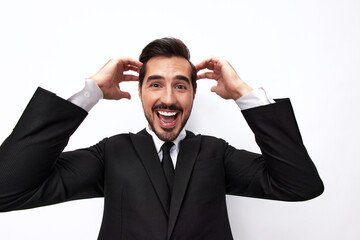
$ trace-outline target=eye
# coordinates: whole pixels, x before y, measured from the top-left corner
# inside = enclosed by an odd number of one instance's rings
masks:
[[[180,84],[175,87],[178,89],[186,89],[186,86],[181,84]]]
[[[157,88],[161,86],[157,83],[153,83],[149,86],[152,87],[154,87]]]

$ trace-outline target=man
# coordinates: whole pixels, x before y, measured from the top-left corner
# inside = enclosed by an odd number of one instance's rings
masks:
[[[303,144],[289,100],[270,101],[262,90],[254,90],[242,80],[227,61],[216,58],[209,58],[196,65],[192,65],[187,47],[180,40],[169,38],[154,40],[144,48],[138,61],[129,58],[113,59],[88,80],[84,89],[66,101],[43,89],[37,90],[12,133],[3,143],[0,150],[0,211],[6,211],[36,207],[77,199],[96,197],[105,197],[104,215],[98,239],[145,239],[158,240],[232,239],[226,206],[225,194],[291,201],[307,200],[322,194],[323,184]],[[236,100],[255,136],[263,155],[235,149],[223,140],[208,136],[196,135],[183,129],[191,111],[196,91],[196,79],[212,78],[218,82],[211,90],[223,98]],[[92,147],[69,152],[62,152],[69,138],[85,117],[90,109],[100,98],[111,99],[130,98],[130,94],[121,90],[118,84],[123,81],[139,81],[139,92],[148,126],[137,134],[122,134],[107,138]],[[139,76],[128,74],[129,70],[138,72]],[[203,68],[210,71],[196,75]]]

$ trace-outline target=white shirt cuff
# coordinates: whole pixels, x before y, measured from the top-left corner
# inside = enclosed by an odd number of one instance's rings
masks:
[[[69,101],[78,106],[82,108],[86,111],[88,112],[95,106],[97,102],[103,98],[103,93],[94,80],[90,79],[86,79],[85,82],[85,87],[79,92],[70,97],[68,100]]]
[[[270,104],[275,102],[273,99],[269,98],[267,94],[263,88],[258,88],[245,95],[241,97],[235,101],[241,110],[244,110],[256,107],[265,105]]]

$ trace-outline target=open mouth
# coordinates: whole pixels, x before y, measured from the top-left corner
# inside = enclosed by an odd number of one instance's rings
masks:
[[[173,128],[176,126],[179,116],[179,111],[169,111],[159,110],[156,112],[158,117],[159,121],[161,127],[166,129]]]

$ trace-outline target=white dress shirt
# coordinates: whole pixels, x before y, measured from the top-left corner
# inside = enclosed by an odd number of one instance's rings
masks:
[[[177,158],[179,151],[180,145],[180,141],[184,139],[186,136],[186,132],[184,128],[183,128],[175,140],[172,141],[174,144],[170,150],[170,156],[172,160],[174,168],[176,168]],[[159,157],[160,161],[162,161],[162,156],[163,156],[161,148],[162,146],[165,142],[157,137],[157,136],[147,125],[146,130],[150,135],[151,135],[157,152]]]

